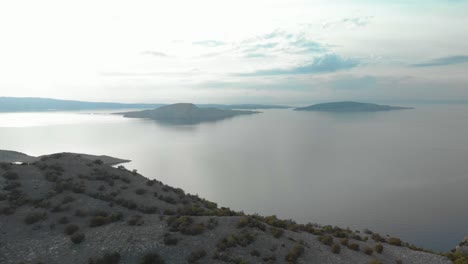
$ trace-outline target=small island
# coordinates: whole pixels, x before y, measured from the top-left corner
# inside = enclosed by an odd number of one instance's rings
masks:
[[[165,123],[176,124],[196,124],[204,122],[213,122],[241,115],[245,115],[259,113],[258,111],[230,110],[232,109],[203,108],[200,108],[193,104],[189,103],[179,103],[165,106],[155,109],[131,112],[120,113],[125,117],[130,118],[142,118],[154,120]]]
[[[410,107],[401,107],[397,106],[381,105],[370,103],[365,103],[349,101],[341,101],[343,102],[338,102],[322,103],[309,106],[296,108],[293,110],[300,111],[310,111],[333,112],[369,112],[386,111],[397,110],[414,109]]]

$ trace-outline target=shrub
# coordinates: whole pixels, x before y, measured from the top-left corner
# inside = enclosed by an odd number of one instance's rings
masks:
[[[340,241],[341,245],[346,246],[348,246],[349,240],[348,238],[344,238],[340,239]]]
[[[333,243],[332,249],[331,247],[332,253],[337,254],[339,254],[341,250],[341,249],[340,245],[335,243],[334,245]]]
[[[155,180],[148,180],[146,183],[147,186],[153,186],[155,182]]]
[[[359,251],[360,247],[359,244],[355,243],[353,243],[349,245],[348,248],[355,251]]]
[[[75,216],[81,217],[85,217],[88,216],[88,212],[81,209],[77,209],[75,212]]]
[[[296,262],[301,255],[302,255],[304,251],[304,247],[300,245],[295,245],[288,253],[284,259],[290,263],[296,263]]]
[[[260,252],[257,250],[255,249],[251,251],[250,254],[252,256],[256,257],[260,257]]]
[[[391,245],[397,246],[401,246],[402,244],[401,240],[399,238],[395,238],[393,237],[388,239],[388,243]]]
[[[205,250],[203,249],[201,249],[199,250],[194,251],[188,256],[187,261],[190,263],[195,263],[199,260],[206,256],[207,254]]]
[[[265,224],[264,224],[257,220],[252,217],[244,217],[240,219],[237,225],[238,228],[242,228],[246,227],[253,228],[257,228],[263,231],[267,230],[266,229]]]
[[[135,193],[138,195],[142,195],[146,193],[146,190],[141,188],[139,188],[135,190]]]
[[[103,256],[104,257],[94,259],[90,258],[88,262],[90,264],[116,264],[120,263],[121,256],[120,255],[118,252],[113,252],[115,253],[108,253]]]
[[[371,235],[371,237],[374,241],[379,242],[385,242],[385,239],[380,236],[379,234],[375,233]]]
[[[103,161],[99,159],[96,160],[95,159],[93,163],[97,165],[102,165],[103,163]]]
[[[215,228],[218,224],[218,220],[215,218],[210,218],[207,223],[206,227],[211,230]]]
[[[317,239],[325,245],[331,246],[333,243],[333,238],[329,235],[326,235],[324,236],[317,237],[319,238]]]
[[[99,213],[92,218],[90,220],[89,226],[92,227],[96,227],[109,224],[113,222],[119,221],[121,220],[123,216],[122,213],[118,212],[111,215],[106,215],[108,214],[104,212],[100,212],[102,213]]]
[[[373,253],[373,249],[367,246],[364,248],[364,253],[368,255],[372,255]]]
[[[3,176],[5,179],[12,180],[17,180],[19,177],[17,173],[10,171],[8,171],[4,173]]]
[[[223,251],[229,248],[240,246],[245,247],[255,241],[256,238],[254,234],[248,233],[241,233],[243,234],[236,235],[232,234],[226,237],[225,237],[218,242],[216,246],[219,251]]]
[[[79,227],[77,225],[71,224],[73,225],[67,225],[64,230],[64,233],[67,235],[71,235],[75,233],[75,232],[79,230]]]
[[[279,238],[283,235],[284,231],[281,229],[277,229],[279,228],[272,227],[270,230],[273,236],[273,237],[278,238]]]
[[[381,244],[377,244],[375,247],[375,251],[380,254],[382,253],[383,249],[383,245]]]
[[[68,218],[64,216],[65,217],[62,217],[57,221],[61,224],[65,224],[69,223],[69,222]]]
[[[178,243],[178,239],[175,237],[173,237],[170,233],[166,233],[164,234],[164,238],[163,240],[165,245],[176,245]]]
[[[203,233],[205,229],[205,227],[203,223],[194,223],[193,219],[187,216],[182,216],[178,217],[172,217],[168,219],[168,225],[170,229],[170,231],[175,232],[181,232],[182,234],[189,235],[197,235]]]
[[[133,226],[140,226],[144,224],[144,222],[142,218],[142,216],[138,215],[133,215],[127,222],[128,225]]]
[[[34,213],[30,213],[25,217],[24,222],[29,225],[32,224],[36,223],[36,222],[44,220],[47,218],[47,214],[44,212],[32,212]]]
[[[141,264],[163,264],[165,263],[163,259],[156,253],[147,253],[149,254],[144,255],[141,260],[140,263]]]
[[[372,259],[369,263],[370,264],[383,264],[380,260],[376,259]]]
[[[82,233],[74,233],[74,234],[70,236],[71,241],[76,244],[79,244],[80,243],[85,239],[85,235]]]
[[[75,201],[75,198],[71,196],[67,196],[63,198],[62,203],[63,204],[71,203],[71,202]]]

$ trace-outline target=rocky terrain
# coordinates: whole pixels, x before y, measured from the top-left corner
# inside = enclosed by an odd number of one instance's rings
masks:
[[[156,109],[121,113],[124,117],[131,118],[140,118],[151,119],[159,122],[175,124],[196,124],[204,122],[212,122],[241,115],[246,115],[260,113],[256,111],[234,110],[228,109],[206,108],[200,108],[193,104],[187,103],[179,103],[161,107]]]
[[[299,224],[289,220],[281,220],[273,216],[246,215],[223,207],[194,195],[187,194],[183,190],[166,185],[155,179],[148,179],[134,171],[129,171],[122,166],[114,167],[95,156],[69,153],[58,153],[20,164],[5,162],[0,163],[0,263],[10,264],[27,263],[37,264],[72,263],[271,263],[439,263],[453,263],[447,257],[424,251],[397,238],[380,235],[368,230],[360,232],[337,227],[314,224]]]
[[[381,105],[368,103],[364,103],[348,101],[338,102],[325,103],[317,104],[305,107],[297,108],[293,110],[302,111],[311,111],[334,112],[368,112],[385,111],[396,110],[413,109],[408,107],[402,107],[385,105]]]

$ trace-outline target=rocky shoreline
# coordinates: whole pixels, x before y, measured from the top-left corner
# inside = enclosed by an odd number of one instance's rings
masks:
[[[287,263],[436,263],[453,263],[448,257],[430,252],[404,242],[397,238],[382,235],[369,231],[358,231],[338,227],[313,224],[300,224],[290,220],[282,220],[272,216],[249,215],[226,208],[153,179],[148,179],[121,166],[117,168],[110,166],[121,160],[110,157],[68,153],[59,153],[39,157],[20,164],[13,164],[9,161],[0,163],[0,263],[90,263]]]

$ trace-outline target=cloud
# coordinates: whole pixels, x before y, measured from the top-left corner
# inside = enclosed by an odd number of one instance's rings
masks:
[[[294,35],[283,30],[277,29],[269,33],[263,35],[262,38],[267,39],[280,38],[291,39]]]
[[[317,42],[306,39],[302,37],[300,37],[295,41],[291,43],[293,46],[299,48],[299,51],[298,49],[297,53],[316,52],[324,52],[328,49],[321,44]]]
[[[141,52],[142,55],[149,55],[157,57],[168,57],[168,55],[164,53],[156,51],[148,51],[150,50]]]
[[[219,46],[226,45],[226,43],[221,41],[213,40],[204,40],[202,41],[192,42],[193,45],[199,45],[209,47],[215,47]]]
[[[466,55],[458,55],[456,56],[452,56],[439,58],[431,60],[426,62],[415,64],[410,65],[410,66],[415,67],[424,67],[443,66],[466,63],[468,62],[468,56]]]
[[[353,68],[359,65],[359,61],[354,59],[349,59],[343,58],[336,54],[327,54],[320,57],[316,57],[312,62],[304,65],[291,68],[290,69],[276,68],[254,71],[256,72],[237,74],[240,76],[260,76],[283,75],[289,75],[308,74],[321,73],[334,72],[348,69]]]
[[[246,58],[262,58],[269,57],[265,54],[261,53],[249,53],[244,56]]]
[[[349,17],[338,20],[330,21],[323,23],[322,28],[327,29],[343,25],[350,28],[354,28],[366,26],[370,23],[373,18],[373,16],[362,16],[358,17]]]

